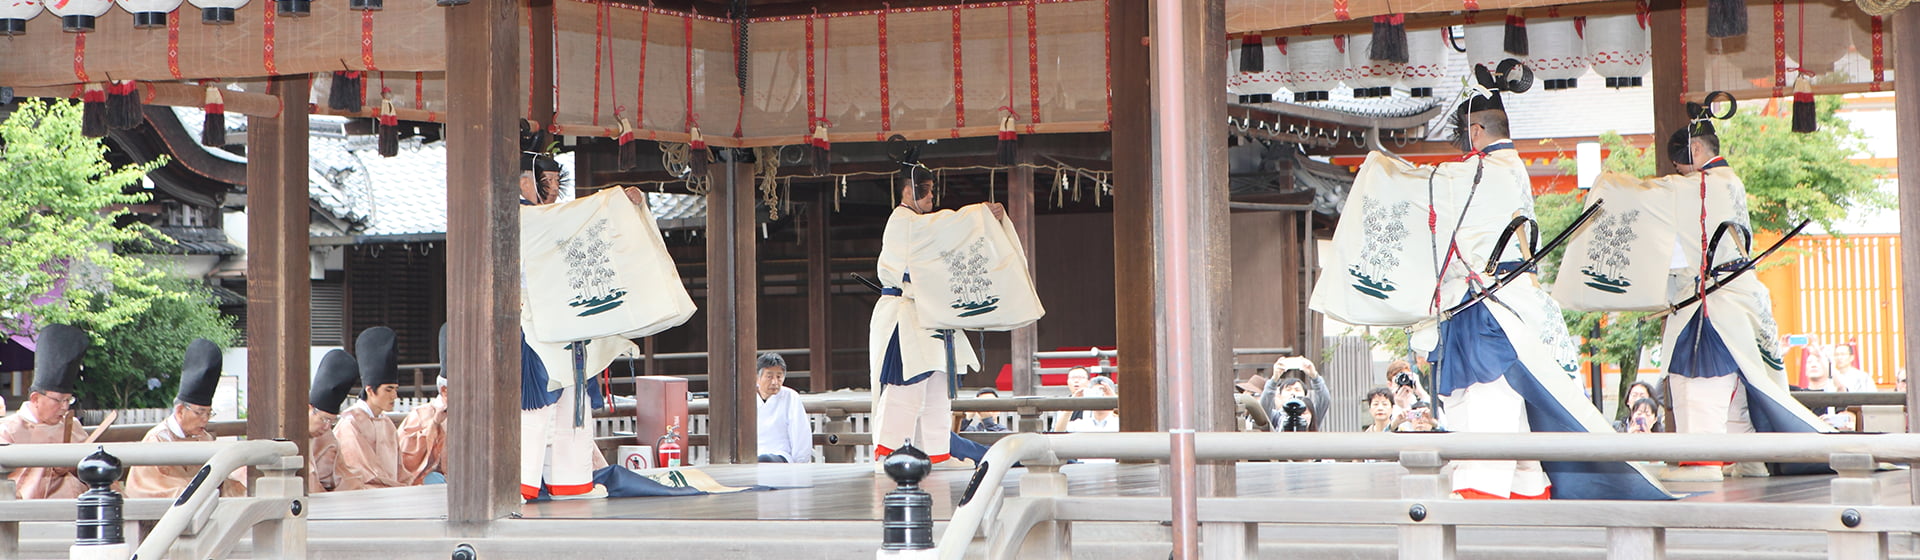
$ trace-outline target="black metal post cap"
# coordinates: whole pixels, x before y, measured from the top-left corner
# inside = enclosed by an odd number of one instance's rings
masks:
[[[1409,508],[1409,517],[1412,521],[1421,522],[1427,518],[1428,512],[1423,504],[1415,504]]]
[[[80,480],[93,488],[101,488],[109,486],[120,478],[123,471],[121,461],[116,457],[108,453],[101,447],[78,463],[76,475]]]
[[[21,35],[26,33],[26,19],[6,18],[0,20],[0,35],[9,36],[14,36]]]
[[[69,15],[61,17],[63,31],[73,33],[84,33],[94,31],[96,19],[95,16],[83,15]]]
[[[214,8],[202,8],[202,23],[213,25],[230,25],[235,23],[236,8],[229,8],[218,7]]]
[[[168,18],[168,12],[137,12],[133,14],[135,29],[142,29],[163,28],[167,26]]]
[[[889,454],[883,463],[883,468],[887,475],[902,487],[910,487],[915,485],[926,477],[931,470],[931,462],[929,456],[909,443]]]
[[[1862,516],[1858,510],[1850,508],[1842,512],[1840,518],[1842,524],[1848,528],[1856,528],[1862,523]]]

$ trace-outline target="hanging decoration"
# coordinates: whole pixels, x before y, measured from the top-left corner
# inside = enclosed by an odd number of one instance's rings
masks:
[[[998,163],[1003,166],[1009,166],[1017,163],[1017,133],[1015,127],[1017,114],[1010,107],[1002,107],[1003,114],[997,136],[996,154]]]
[[[189,0],[190,4],[201,9],[201,20],[203,24],[212,25],[230,25],[236,22],[236,11],[247,4],[249,0]]]
[[[398,152],[399,128],[397,110],[393,104],[391,92],[388,88],[381,87],[381,103],[376,113],[377,151],[382,157],[395,157]]]
[[[1647,4],[1643,1],[1636,4],[1638,9],[1635,14],[1628,14],[1586,17],[1583,42],[1594,71],[1605,78],[1607,88],[1640,87],[1649,68],[1651,49]]]
[[[1747,10],[1744,0],[1707,0],[1707,32],[1710,37],[1719,38],[1724,38],[1741,36],[1747,34]]]
[[[1241,37],[1241,42],[1237,67],[1240,73],[1255,73],[1264,71],[1265,55],[1263,48],[1265,42],[1259,33],[1249,33]]]
[[[363,109],[363,73],[359,71],[345,70],[332,72],[329,90],[329,98],[328,105],[331,110],[349,113],[357,113]]]
[[[1406,37],[1409,47],[1409,58],[1401,73],[1401,84],[1408,89],[1411,97],[1418,98],[1432,98],[1434,87],[1444,80],[1446,67],[1446,55],[1451,49],[1446,46],[1443,34],[1448,33],[1448,29],[1437,28],[1408,31]]]
[[[1298,103],[1328,100],[1328,91],[1337,86],[1346,76],[1347,63],[1344,36],[1304,36],[1291,38],[1287,45],[1288,84],[1293,93],[1293,102]]]
[[[1798,41],[1796,52],[1798,61],[1796,65],[1797,75],[1793,85],[1792,130],[1798,133],[1811,133],[1817,130],[1817,111],[1811,85],[1813,73],[1804,66],[1806,60],[1805,45],[1805,21],[1806,17],[1805,2],[1801,1],[1798,10]],[[1775,25],[1784,27],[1782,22]],[[1783,9],[1777,6],[1776,11]]]
[[[616,107],[615,116],[618,126],[618,133],[616,137],[617,147],[617,162],[620,169],[630,169],[637,165],[638,151],[638,145],[636,141],[635,132],[630,120],[621,114],[623,107]]]
[[[1535,71],[1536,79],[1543,80],[1544,89],[1551,91],[1578,87],[1578,77],[1586,73],[1590,63],[1574,18],[1536,19],[1526,26],[1532,54],[1522,61]]]
[[[1404,63],[1398,63],[1375,60],[1371,59],[1373,35],[1356,35],[1346,37],[1346,55],[1348,63],[1343,73],[1349,77],[1344,81],[1353,91],[1353,97],[1361,99],[1391,97],[1394,84],[1400,81],[1400,77],[1404,70]]]
[[[60,18],[63,31],[71,33],[88,33],[96,29],[96,18],[106,13],[113,5],[111,0],[57,0],[44,5],[46,11]]]
[[[135,81],[119,80],[109,82],[106,87],[107,98],[106,105],[106,123],[109,128],[115,130],[131,130],[141,125],[144,121],[142,94],[139,83]]]
[[[1370,60],[1403,64],[1409,62],[1408,42],[1407,31],[1404,24],[1405,14],[1391,14],[1373,16],[1373,28],[1371,36],[1369,54]]]
[[[205,116],[201,137],[201,145],[211,147],[223,147],[227,144],[224,104],[224,97],[220,88],[214,85],[206,85],[203,109]]]
[[[182,0],[116,0],[120,7],[132,15],[135,29],[146,29],[159,28],[167,26],[168,14],[174,11],[182,4]]]
[[[1280,46],[1286,42],[1286,38],[1264,38],[1261,47],[1264,70],[1259,72],[1232,72],[1228,77],[1228,92],[1238,97],[1238,102],[1246,104],[1272,103],[1274,94],[1286,85],[1285,81],[1288,70],[1288,63]],[[1229,68],[1236,68],[1243,53],[1242,49],[1234,49],[1229,52]]]
[[[1527,19],[1519,8],[1508,9],[1504,22],[1502,43],[1504,52],[1519,57],[1525,57],[1529,55],[1530,45],[1527,28]]]
[[[103,138],[108,134],[107,117],[107,93],[104,85],[97,82],[88,82],[83,86],[81,97],[83,105],[82,122],[82,132],[83,136],[94,138]]]
[[[0,36],[17,36],[25,33],[27,21],[37,16],[43,9],[40,0],[12,0],[0,4]]]

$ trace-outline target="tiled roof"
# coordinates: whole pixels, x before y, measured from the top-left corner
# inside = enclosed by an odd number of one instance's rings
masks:
[[[223,230],[210,227],[155,226],[156,230],[172,239],[172,243],[129,242],[120,247],[128,252],[144,254],[192,255],[237,255],[245,253],[243,249],[229,242]]]

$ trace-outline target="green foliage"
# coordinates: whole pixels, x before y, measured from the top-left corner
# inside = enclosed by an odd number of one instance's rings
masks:
[[[1756,111],[1741,111],[1727,121],[1716,123],[1723,152],[1746,186],[1752,222],[1755,229],[1782,232],[1809,218],[1826,230],[1858,208],[1894,208],[1893,196],[1878,189],[1875,180],[1882,170],[1850,161],[1865,151],[1865,136],[1835,114],[1842,102],[1837,96],[1817,97],[1819,131],[1808,134],[1793,133],[1788,116],[1765,116]]]
[[[115,225],[125,209],[105,210],[115,205],[136,204],[148,200],[147,194],[124,192],[148,172],[164,164],[164,160],[115,169],[106,162],[103,142],[80,135],[81,109],[79,103],[27,99],[22,100],[0,129],[0,198],[0,246],[7,248],[0,252],[0,284],[0,329],[19,332],[28,320],[36,324],[86,324],[104,328],[118,325],[143,312],[161,294],[155,285],[164,274],[148,267],[138,259],[113,253],[110,247],[159,233],[141,224]],[[100,305],[110,295],[114,305]],[[60,291],[60,298],[45,297]]]
[[[169,407],[176,393],[185,349],[196,338],[206,338],[223,347],[229,346],[237,335],[233,318],[221,314],[211,294],[202,283],[190,279],[168,276],[155,283],[159,293],[141,311],[112,326],[84,323],[79,325],[91,332],[95,340],[84,359],[85,372],[76,392],[94,407],[104,409]],[[101,307],[117,305],[117,293],[96,302]]]

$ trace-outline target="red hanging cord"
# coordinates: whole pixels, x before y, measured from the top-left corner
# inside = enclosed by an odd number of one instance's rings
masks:
[[[373,18],[374,10],[361,10],[361,54],[362,62],[366,72],[379,72],[374,60],[373,47]],[[366,105],[367,93],[367,85],[365,79],[361,83],[361,97]],[[382,94],[388,92],[384,83],[384,71],[379,76]]]
[[[527,96],[528,104],[525,118],[529,121],[534,120],[534,96],[532,90],[534,86],[533,72],[537,67],[534,49],[532,44],[536,39],[534,31],[534,9],[530,3],[527,8],[527,40],[529,59],[528,69]]]
[[[275,37],[276,19],[276,2],[263,2],[265,9],[265,14],[263,18],[263,66],[268,75],[279,75],[275,61],[276,41]]]
[[[550,26],[550,60],[552,72],[551,100],[553,105],[548,108],[549,119],[548,131],[553,134],[558,134],[559,128],[558,108],[561,104],[562,66],[561,68],[558,40],[558,15],[556,7]]]
[[[1773,0],[1773,41],[1775,61],[1774,70],[1774,85],[1772,93],[1772,97],[1781,97],[1784,93],[1786,86],[1785,41],[1784,0]]]
[[[414,74],[414,94],[413,105],[415,109],[425,111],[424,100],[424,73],[416,71]]]
[[[179,63],[179,36],[181,11],[176,9],[168,14],[168,28],[167,61],[169,72],[173,79],[179,80],[183,78]]]
[[[952,31],[952,60],[954,87],[955,117],[954,128],[951,132],[951,137],[959,138],[959,128],[965,127],[965,103],[963,69],[962,14],[961,10],[956,7],[951,11]]]
[[[599,126],[599,119],[602,65],[602,48],[604,44],[605,28],[606,4],[602,1],[596,0],[594,4],[595,8],[595,44],[593,68],[592,110],[590,123],[595,126]]]
[[[1333,0],[1333,7],[1336,20],[1341,21],[1345,21],[1351,19],[1348,3],[1348,0]]]
[[[633,123],[636,128],[645,128],[644,119],[644,103],[646,88],[645,84],[646,80],[647,55],[649,44],[650,11],[643,10],[641,21],[641,41],[637,72],[636,102]],[[654,132],[649,128],[649,139],[655,138]]]
[[[1870,17],[1871,25],[1871,56],[1873,76],[1870,90],[1875,92],[1882,91],[1884,82],[1884,24],[1882,16],[1874,16]]]
[[[1113,119],[1112,68],[1112,0],[1103,0],[1103,36],[1105,84],[1104,92],[1106,111],[1106,128],[1110,131]]]
[[[805,86],[807,121],[807,135],[810,142],[818,114],[817,110],[815,32],[815,18],[811,14],[804,19],[805,41]]]
[[[1037,6],[1034,0],[1026,0],[1028,61],[1029,69],[1030,117],[1027,127],[1027,133],[1034,133],[1034,125],[1041,122],[1037,32]]]
[[[684,66],[686,79],[685,86],[686,113],[685,118],[687,129],[690,132],[698,126],[698,117],[694,110],[693,85],[693,73],[691,69],[693,61],[692,28],[692,20],[690,15],[683,17],[683,44]]]
[[[92,81],[85,69],[85,50],[87,33],[76,33],[74,36],[74,52],[73,56],[74,66],[74,74],[81,84],[84,84]]]
[[[885,141],[886,133],[891,130],[891,116],[889,70],[889,59],[887,17],[888,6],[886,10],[882,10],[878,15],[878,60],[881,132],[876,134],[876,141]]]
[[[1687,22],[1687,0],[1679,0],[1679,16],[1681,32],[1680,39],[1681,85],[1681,92],[1690,91],[1690,77],[1688,39],[1689,33]]]
[[[742,58],[748,54],[742,51],[741,35],[742,24],[736,20],[728,22],[731,38],[731,49],[733,56],[733,68],[736,73],[741,72]],[[739,96],[736,115],[736,125],[733,131],[733,137],[738,138],[743,136],[742,131],[744,116],[744,107],[746,98],[748,94],[746,88],[738,85],[741,81],[741,76],[735,75],[735,81]]]
[[[1463,0],[1463,9],[1469,12],[1476,11],[1480,9],[1478,0]]]

